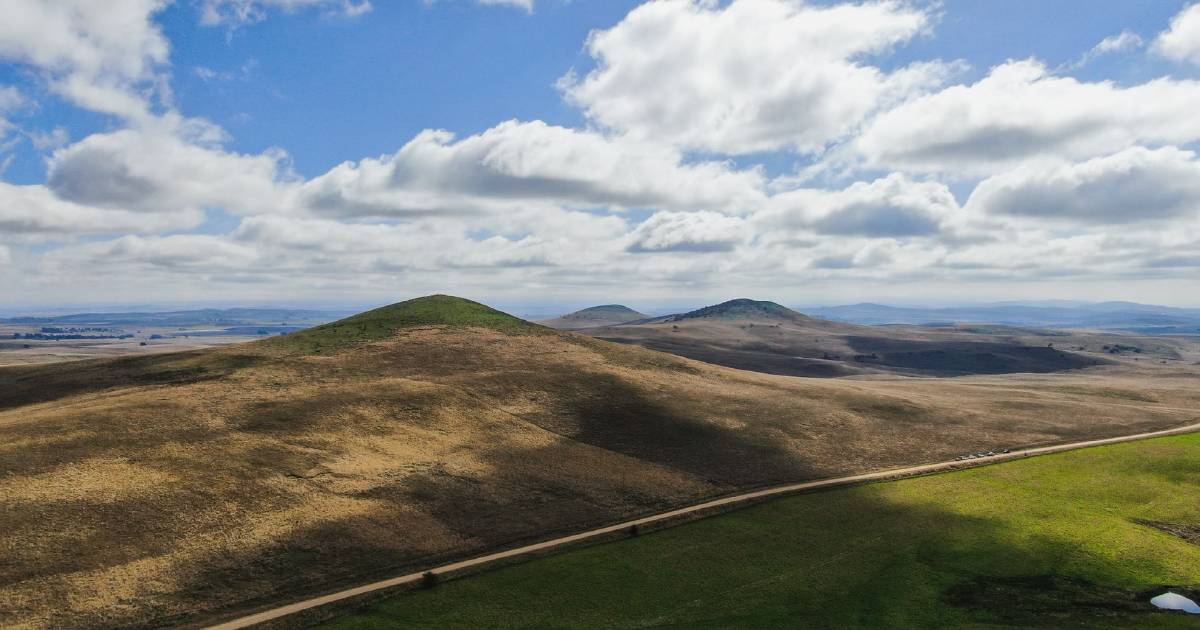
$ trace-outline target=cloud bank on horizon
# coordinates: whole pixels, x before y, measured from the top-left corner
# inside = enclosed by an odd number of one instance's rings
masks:
[[[938,42],[959,25],[956,5],[890,0],[846,4],[795,0],[659,0],[633,6],[606,23],[588,23],[580,58],[564,58],[534,97],[559,120],[503,116],[456,130],[415,119],[425,129],[403,136],[368,102],[343,105],[388,152],[349,154],[287,146],[315,128],[291,128],[262,149],[238,141],[257,120],[239,109],[239,84],[269,86],[273,77],[309,73],[317,91],[337,60],[311,64],[255,43],[294,28],[339,37],[344,50],[360,50],[414,36],[399,22],[383,43],[358,32],[396,18],[381,3],[362,0],[0,0],[0,255],[6,304],[158,299],[373,298],[438,291],[500,296],[594,297],[755,294],[790,299],[854,296],[1118,297],[1194,304],[1200,278],[1200,4],[1178,3],[1157,26],[1121,24],[1062,59],[1041,59],[1014,40],[998,62],[982,67]],[[528,21],[583,20],[596,8],[546,0],[413,1],[412,11],[466,21],[482,11]],[[431,85],[380,85],[421,103],[434,122],[440,105],[466,98]],[[491,55],[511,54],[514,74],[523,68],[519,52],[476,50],[484,74]],[[484,119],[514,96],[499,94],[473,108]],[[275,89],[269,107],[291,108],[288,95]],[[454,54],[450,43],[413,54]],[[180,55],[213,63],[181,66]],[[326,164],[307,173],[297,162]]]

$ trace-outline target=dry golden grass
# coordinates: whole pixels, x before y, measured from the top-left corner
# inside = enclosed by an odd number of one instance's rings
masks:
[[[306,353],[282,343],[256,343],[183,354],[0,369],[0,558],[0,626],[33,628],[154,626],[201,620],[487,549],[526,541],[753,486],[943,459],[969,451],[1137,432],[1195,421],[1200,407],[1200,371],[1115,365],[1075,373],[935,379],[887,378],[814,380],[741,372],[567,333],[516,334],[483,328],[415,325],[388,337]]]
[[[1198,361],[1195,343],[1171,337],[1148,337],[1110,331],[1053,331],[982,325],[937,326],[866,326],[812,319],[794,312],[776,316],[753,314],[736,317],[700,317],[584,329],[579,332],[603,339],[645,347],[729,367],[781,375],[831,377],[872,374],[894,374],[928,376],[957,376],[975,374],[1046,373],[1100,365],[1154,363],[1179,366]],[[1115,345],[1123,349],[1117,353],[1109,352]]]

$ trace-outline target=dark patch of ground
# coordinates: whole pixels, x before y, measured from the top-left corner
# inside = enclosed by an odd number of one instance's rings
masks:
[[[944,601],[949,605],[974,611],[985,611],[1003,624],[1030,627],[1086,627],[1096,623],[1110,623],[1173,613],[1158,610],[1147,601],[1154,594],[1134,592],[1093,583],[1086,580],[1053,575],[1001,577],[981,578],[955,585],[944,593]]]
[[[669,339],[639,339],[605,335],[598,338],[613,342],[639,346],[717,365],[777,375],[828,378],[857,374],[862,372],[839,362],[799,356],[791,356],[783,352],[766,349],[735,349],[699,344],[691,340],[676,341]]]
[[[876,365],[939,374],[999,374],[1025,372],[1040,373],[1070,370],[1100,365],[1102,360],[1082,356],[1048,347],[987,342],[906,340],[875,337],[850,336],[845,339],[855,351],[865,356],[860,359],[865,365]]]
[[[1134,519],[1136,523],[1159,530],[1178,537],[1192,544],[1200,545],[1200,526],[1171,523],[1139,519]]]

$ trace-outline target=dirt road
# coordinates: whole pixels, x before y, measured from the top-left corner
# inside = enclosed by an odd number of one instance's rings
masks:
[[[1171,429],[1065,444],[1016,450],[1010,453],[964,461],[949,461],[778,486],[737,494],[653,515],[626,521],[566,536],[427,569],[436,574],[449,573],[548,550],[629,529],[634,526],[643,526],[720,508],[770,497],[826,488],[954,470],[1031,456],[1184,433],[1200,431],[1199,423]],[[207,630],[236,630],[275,620],[304,611],[381,590],[419,582],[426,570],[371,583],[252,614],[212,626]]]

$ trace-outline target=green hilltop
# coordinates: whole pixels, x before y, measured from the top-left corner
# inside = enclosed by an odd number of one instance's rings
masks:
[[[382,307],[339,320],[270,340],[286,347],[314,352],[337,349],[353,344],[384,339],[403,329],[424,326],[477,327],[490,329],[509,334],[545,334],[549,329],[467,299],[441,294],[417,298]]]
[[[731,300],[715,305],[702,308],[683,314],[672,316],[673,320],[705,318],[734,319],[755,319],[760,318],[793,320],[807,318],[802,314],[770,301],[758,301],[744,298]]]
[[[644,319],[649,316],[623,305],[611,304],[591,307],[580,310],[563,316],[562,319],[571,320],[608,319],[612,318],[629,320]]]

